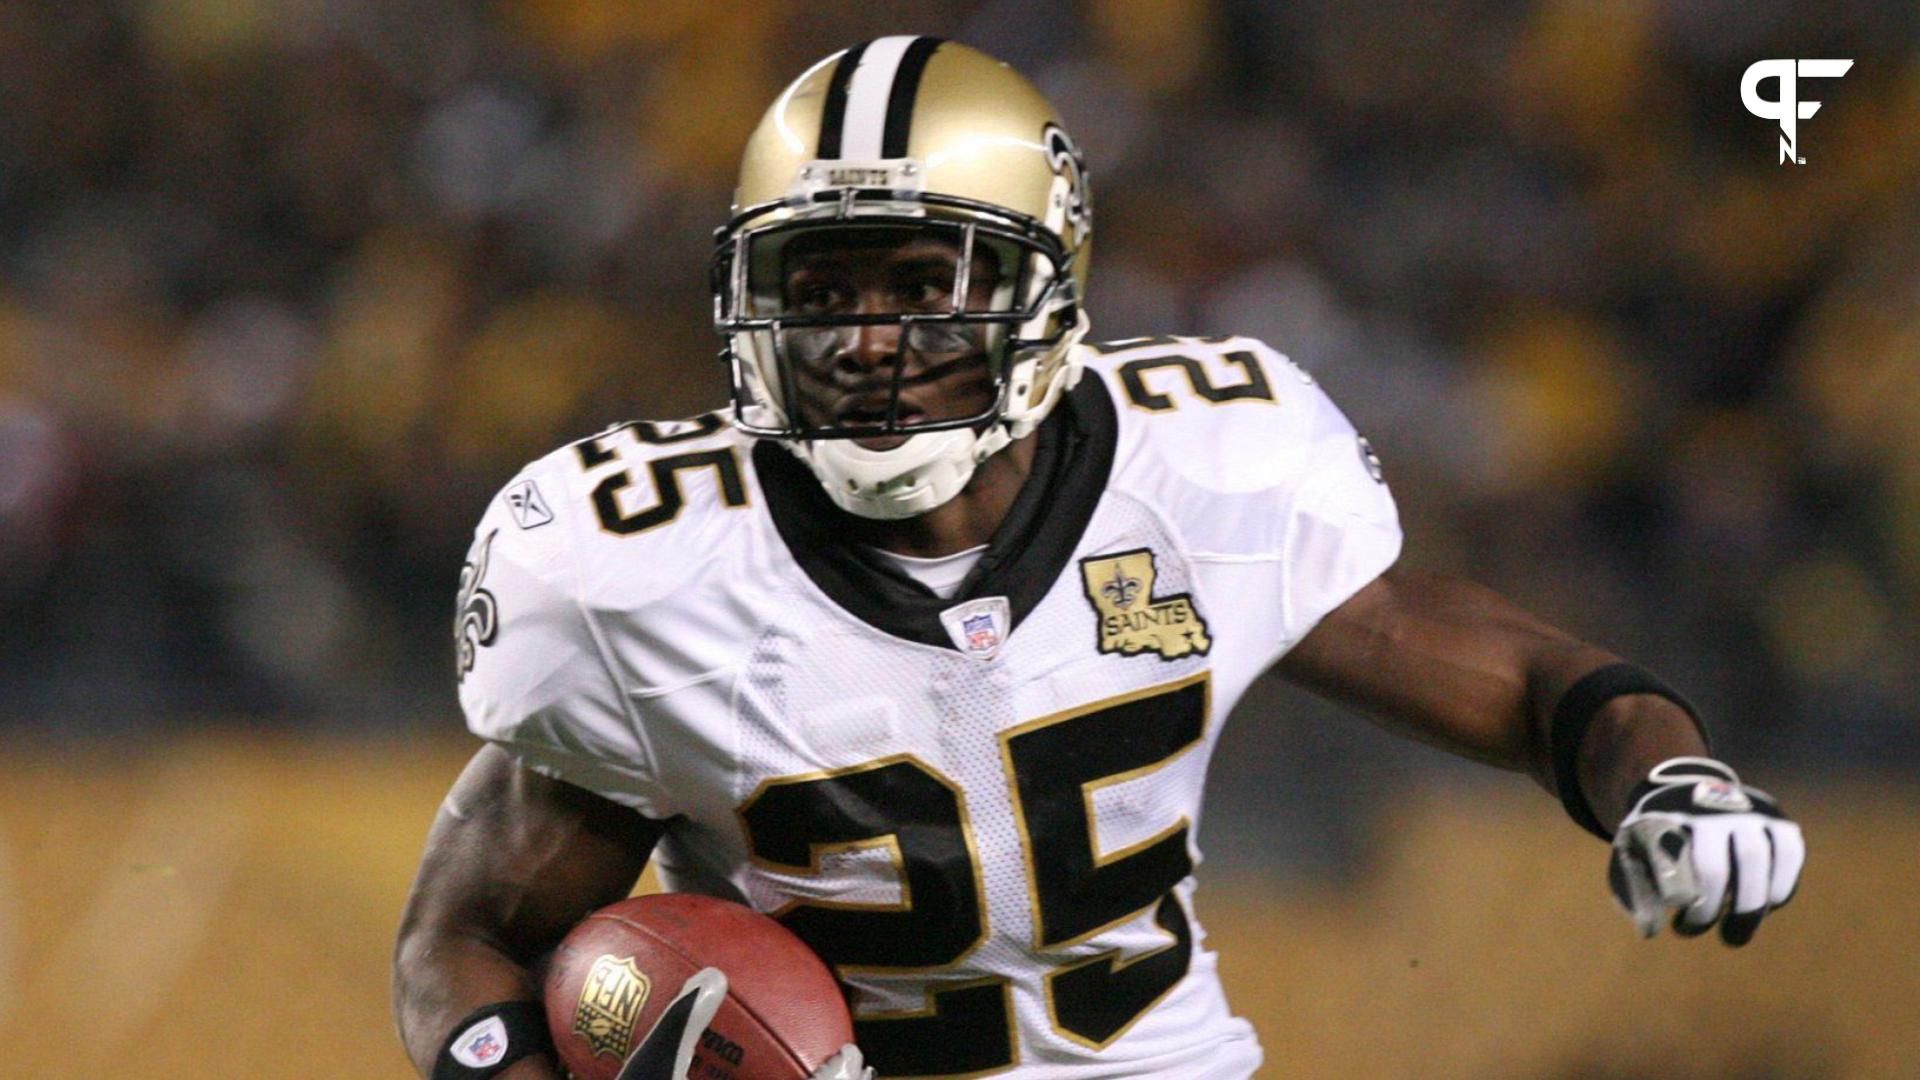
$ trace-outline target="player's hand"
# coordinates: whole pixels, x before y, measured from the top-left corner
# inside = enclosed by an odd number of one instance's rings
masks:
[[[726,976],[716,968],[708,967],[691,976],[651,1029],[623,1064],[615,1080],[686,1080],[695,1049],[726,996],[728,985]]]
[[[875,1073],[873,1068],[865,1065],[862,1054],[856,1046],[849,1044],[813,1073],[811,1080],[873,1080]]]
[[[1767,912],[1785,904],[1795,892],[1806,853],[1800,826],[1786,818],[1771,795],[1741,784],[1731,767],[1703,757],[1679,757],[1658,764],[1631,794],[1631,808],[1616,832],[1609,873],[1612,892],[1645,938],[1656,935],[1668,909],[1674,909],[1673,924],[1676,934],[1699,935],[1718,923],[1722,939],[1732,947],[1746,944]]]
[[[687,1080],[695,1049],[729,991],[725,973],[708,966],[689,978],[652,1028],[622,1066],[615,1080]],[[859,1048],[850,1043],[813,1073],[812,1080],[873,1080],[875,1070],[865,1065]]]

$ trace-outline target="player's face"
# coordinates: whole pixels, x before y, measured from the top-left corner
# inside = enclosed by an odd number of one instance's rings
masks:
[[[996,394],[986,347],[989,332],[982,326],[881,324],[855,326],[792,328],[783,334],[803,420],[810,426],[852,427],[898,425],[962,419],[987,412]],[[949,314],[954,311],[960,250],[945,238],[907,230],[856,230],[795,239],[784,256],[783,309],[789,315],[825,317]],[[962,310],[987,311],[1000,277],[993,259],[983,251],[972,260]],[[859,438],[860,446],[887,450],[905,441],[906,435],[892,434]]]

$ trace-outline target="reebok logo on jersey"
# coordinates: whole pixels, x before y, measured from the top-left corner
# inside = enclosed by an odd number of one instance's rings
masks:
[[[1156,564],[1151,549],[1143,548],[1111,555],[1095,556],[1080,560],[1085,592],[1097,615],[1098,652],[1131,656],[1151,651],[1167,661],[1193,654],[1205,655],[1212,645],[1207,626],[1188,593],[1155,597]]]
[[[503,496],[517,524],[524,530],[547,524],[553,520],[553,515],[534,482],[530,478],[507,489]]]

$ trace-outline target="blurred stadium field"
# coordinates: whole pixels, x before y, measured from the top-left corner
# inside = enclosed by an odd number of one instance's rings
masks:
[[[1419,788],[1381,833],[1392,838],[1349,886],[1279,887],[1218,860],[1203,871],[1200,904],[1237,1010],[1257,1023],[1269,1053],[1268,1075],[1295,1077],[1908,1077],[1920,1059],[1920,966],[1914,963],[1913,851],[1920,848],[1920,789],[1838,785],[1782,791],[1815,842],[1806,892],[1740,953],[1709,941],[1640,943],[1603,897],[1598,849],[1539,796],[1497,785]],[[8,1078],[407,1077],[385,995],[393,929],[430,818],[470,747],[459,740],[395,743],[204,735],[168,743],[11,751],[0,769],[0,1039]]]

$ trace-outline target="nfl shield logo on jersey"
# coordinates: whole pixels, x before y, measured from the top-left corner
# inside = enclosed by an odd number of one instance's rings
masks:
[[[1004,597],[990,597],[969,601],[942,612],[941,618],[956,648],[968,655],[983,660],[993,659],[1001,645],[1010,622],[1010,602]]]

